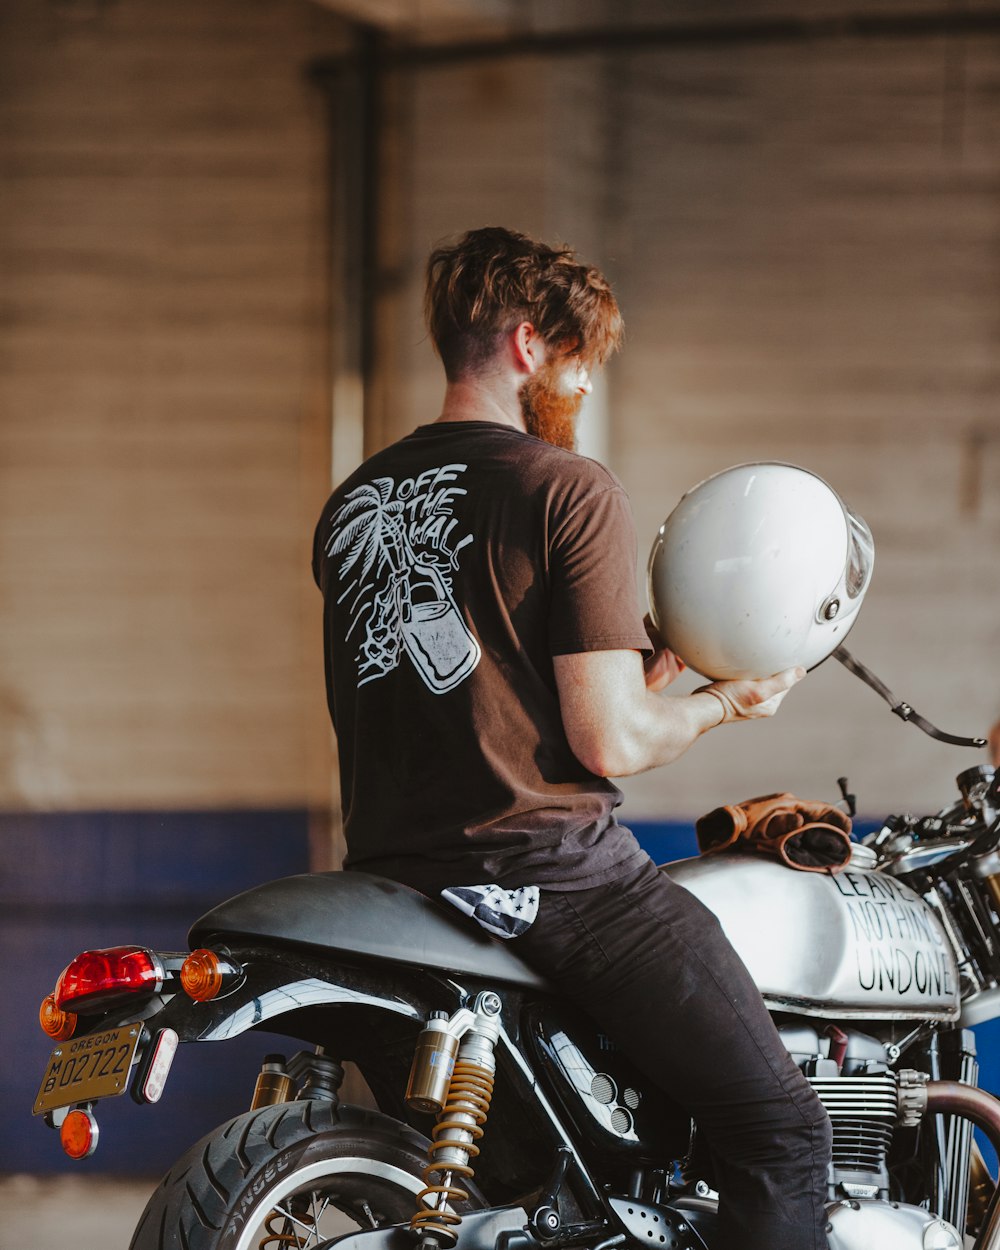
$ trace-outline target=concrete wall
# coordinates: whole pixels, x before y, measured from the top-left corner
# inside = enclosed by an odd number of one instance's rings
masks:
[[[189,0],[51,4],[11,0],[0,11],[0,164],[0,261],[4,274],[0,328],[0,808],[322,805],[329,797],[329,737],[323,700],[316,593],[307,574],[311,524],[328,487],[326,117],[321,99],[304,79],[308,60],[344,46],[345,28],[332,14],[304,0]]]

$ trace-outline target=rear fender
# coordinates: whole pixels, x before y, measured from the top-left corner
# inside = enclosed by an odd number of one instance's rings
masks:
[[[195,1003],[181,989],[171,995],[162,993],[139,1009],[125,1007],[102,1018],[100,1028],[141,1019],[152,1036],[169,1027],[181,1042],[223,1042],[254,1028],[328,1046],[335,1036],[345,1058],[362,1045],[374,1012],[384,1032],[414,1034],[431,1009],[453,1010],[463,990],[452,982],[392,966],[369,967],[342,963],[332,966],[306,957],[300,960],[287,952],[245,948],[230,951],[244,973],[234,988],[213,1000]],[[398,1021],[398,1028],[388,1028],[387,1015]]]

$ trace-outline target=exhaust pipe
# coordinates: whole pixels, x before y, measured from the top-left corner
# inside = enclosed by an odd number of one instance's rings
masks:
[[[945,1114],[956,1115],[970,1121],[984,1132],[1000,1157],[1000,1100],[973,1086],[951,1081],[926,1081],[926,1074],[913,1072],[905,1074],[911,1081],[901,1081],[901,1107],[905,1107],[904,1115]],[[1000,1185],[994,1189],[973,1250],[1000,1250]]]

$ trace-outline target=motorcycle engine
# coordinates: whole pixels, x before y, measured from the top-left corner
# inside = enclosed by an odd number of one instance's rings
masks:
[[[827,1109],[833,1129],[833,1159],[831,1167],[827,1234],[830,1250],[962,1250],[964,1242],[955,1226],[920,1207],[889,1201],[888,1151],[898,1119],[897,1083],[883,1043],[865,1034],[828,1025],[823,1035],[810,1023],[797,1021],[778,1025],[783,1042]]]
[[[805,1021],[780,1024],[778,1031],[790,1053],[825,1106],[833,1128],[833,1160],[830,1178],[831,1198],[864,1199],[889,1197],[887,1156],[898,1116],[897,1081],[889,1066],[889,1058],[881,1041],[856,1031],[845,1032],[830,1025],[822,1038],[816,1027]]]

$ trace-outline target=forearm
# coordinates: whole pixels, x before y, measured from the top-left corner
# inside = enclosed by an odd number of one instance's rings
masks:
[[[633,715],[620,727],[615,742],[607,744],[603,759],[594,761],[604,765],[598,775],[620,777],[634,775],[672,762],[685,753],[700,736],[724,722],[725,710],[719,699],[705,690],[686,695],[674,696],[647,692],[644,699],[634,706]]]
[[[685,752],[702,734],[723,723],[772,716],[789,688],[805,674],[803,669],[790,670],[767,679],[718,682],[688,695],[675,697],[652,692],[646,687],[639,653],[626,651],[597,652],[554,657],[554,664],[564,728],[574,755],[591,771],[602,776],[627,776],[672,762]]]
[[[555,666],[564,724],[573,753],[591,771],[602,776],[627,776],[666,764],[681,756],[704,732],[723,722],[725,709],[716,696],[704,691],[677,697],[651,692],[645,685],[640,657],[632,652],[597,652],[556,658]]]

